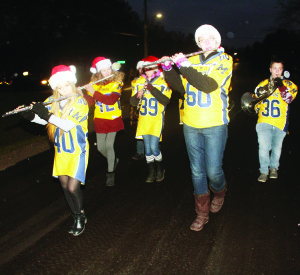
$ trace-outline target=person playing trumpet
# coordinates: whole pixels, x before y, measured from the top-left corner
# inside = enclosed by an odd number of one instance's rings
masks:
[[[258,138],[259,150],[260,175],[257,181],[266,182],[269,176],[270,178],[277,179],[278,175],[279,161],[281,154],[282,144],[288,130],[288,116],[290,108],[289,104],[294,100],[297,94],[298,90],[297,86],[291,81],[282,77],[284,68],[284,64],[282,60],[274,58],[270,64],[270,71],[271,75],[269,79],[266,79],[259,83],[254,92],[256,98],[260,97],[269,91],[271,95],[256,104],[255,109],[258,114],[258,120],[256,126],[256,130]]]
[[[195,38],[196,44],[205,52],[193,56],[188,59],[181,53],[173,55],[171,58],[173,62],[168,61],[162,64],[166,80],[170,84],[171,88],[178,91],[184,95],[184,110],[182,118],[184,135],[191,168],[194,193],[195,205],[197,217],[189,228],[194,231],[200,231],[209,219],[209,212],[217,213],[223,205],[226,189],[226,185],[225,176],[222,167],[223,155],[227,139],[228,130],[227,125],[229,122],[228,107],[229,103],[228,95],[232,74],[232,68],[233,64],[232,57],[225,53],[223,48],[220,47],[221,41],[221,36],[217,29],[210,25],[206,24],[199,27],[195,33]],[[209,187],[215,195],[210,204],[210,195]],[[163,57],[167,61],[170,57]],[[210,183],[208,188],[207,177]]]
[[[169,103],[172,92],[161,73],[161,71],[157,65],[144,68],[144,72],[135,84],[136,93],[131,96],[130,101],[131,105],[136,106],[141,105],[138,107],[139,113],[139,119],[137,127],[136,136],[137,138],[142,136],[145,148],[146,161],[149,168],[149,173],[146,179],[146,182],[150,183],[154,181],[159,182],[163,180],[164,178],[165,171],[162,165],[162,154],[159,147],[159,142],[162,138],[162,132],[164,124],[164,118],[166,106]],[[149,56],[144,59],[143,65],[159,60],[158,58],[153,56]]]

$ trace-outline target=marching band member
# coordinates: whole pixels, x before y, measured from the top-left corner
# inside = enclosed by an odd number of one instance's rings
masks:
[[[279,160],[281,155],[282,144],[288,130],[288,119],[290,108],[289,104],[294,100],[297,94],[298,90],[297,86],[294,83],[287,79],[283,79],[282,75],[284,68],[283,60],[272,60],[270,66],[270,72],[271,74],[270,79],[266,79],[258,84],[255,90],[255,96],[259,97],[269,89],[269,84],[274,85],[274,87],[270,87],[275,91],[270,96],[256,104],[255,108],[258,113],[258,119],[256,127],[257,136],[258,136],[259,149],[260,175],[257,181],[266,182],[268,177],[275,179],[278,177]]]
[[[68,231],[75,236],[80,235],[85,228],[85,224],[87,220],[83,207],[83,196],[80,185],[85,183],[85,179],[89,153],[88,132],[88,116],[89,108],[87,103],[83,97],[79,95],[75,85],[77,81],[75,74],[76,70],[74,66],[59,65],[53,68],[49,82],[54,94],[45,101],[46,102],[60,98],[60,97],[74,94],[75,96],[45,106],[42,102],[37,103],[33,103],[32,111],[21,113],[22,116],[33,122],[47,126],[47,131],[50,139],[54,144],[55,152],[53,170],[53,176],[58,177],[66,199],[69,206],[73,214],[74,222]]]
[[[137,137],[136,140],[136,152],[134,156],[132,156],[132,159],[137,160],[143,160],[145,159],[145,155],[144,144],[142,137]],[[139,76],[133,80],[132,80],[131,84],[132,92],[131,96],[134,96],[138,91],[137,87],[137,83],[141,77],[142,80],[143,78],[142,73],[143,75],[143,70],[142,66],[144,62],[144,59],[137,63],[137,67],[136,67],[139,73]],[[132,120],[135,120],[137,124],[138,122],[138,115],[139,109],[138,111],[136,107],[131,107],[132,109]]]
[[[122,118],[122,114],[120,100],[121,93],[123,85],[124,73],[122,72],[116,72],[113,70],[111,60],[104,57],[96,57],[93,62],[92,66],[90,70],[93,74],[90,81],[93,82],[108,77],[113,74],[113,76],[103,82],[96,84],[90,84],[84,86],[88,92],[93,98],[95,103],[94,120],[94,127],[97,139],[97,149],[107,160],[108,166],[106,176],[107,177],[106,186],[115,186],[115,170],[119,160],[115,157],[114,144],[117,132],[125,128]]]
[[[231,56],[224,53],[224,49],[220,48],[221,40],[220,33],[212,25],[202,25],[196,30],[195,35],[196,44],[205,52],[199,55],[192,56],[188,59],[181,53],[172,56],[172,60],[179,70],[180,74],[172,66],[171,61],[166,61],[162,66],[165,74],[166,80],[170,85],[172,89],[176,90],[184,94],[184,111],[182,115],[183,127],[184,135],[191,168],[194,191],[195,205],[197,216],[190,229],[196,231],[200,231],[209,219],[209,211],[215,213],[219,211],[223,204],[226,190],[226,185],[224,173],[222,167],[223,154],[225,149],[228,131],[227,126],[229,122],[228,107],[228,91],[231,81],[233,60]],[[210,192],[208,186],[207,177],[210,181],[209,187],[215,195],[210,205]],[[162,59],[169,59],[169,57],[163,57]]]
[[[130,98],[130,103],[134,106],[140,105],[139,107],[139,119],[137,127],[136,137],[142,136],[143,138],[145,148],[146,160],[149,169],[149,173],[145,181],[149,183],[155,181],[159,182],[163,180],[165,171],[162,165],[162,155],[158,145],[162,138],[162,133],[164,122],[165,109],[170,100],[171,94],[172,92],[162,76],[158,66],[154,67],[145,68],[142,77],[137,80],[135,88],[137,92]],[[155,56],[150,56],[144,59],[144,65],[158,60]]]

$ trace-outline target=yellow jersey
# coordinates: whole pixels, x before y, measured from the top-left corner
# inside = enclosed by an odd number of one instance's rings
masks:
[[[150,93],[147,89],[142,99],[141,106],[139,110],[139,119],[137,128],[136,137],[139,137],[145,135],[153,135],[157,137],[161,140],[162,136],[162,132],[164,123],[165,106],[159,103],[155,97]],[[170,99],[172,92],[165,80],[162,76],[158,76],[149,82],[153,85],[153,86]],[[146,79],[143,77],[141,77],[137,80],[135,88],[135,92],[131,92],[134,94],[141,90],[146,82]]]
[[[228,94],[231,81],[233,61],[231,56],[224,53],[220,52],[204,61],[202,60],[201,55],[198,55],[190,57],[191,67],[195,69],[199,72],[212,78],[218,83],[218,88],[210,93],[205,93],[194,87],[181,75],[182,82],[186,92],[185,94],[184,111],[182,114],[182,121],[189,126],[196,128],[206,128],[230,123],[229,122],[229,116],[228,111],[229,101]]]
[[[113,105],[107,105],[98,101],[95,102],[95,105],[94,118],[98,118],[112,120],[122,116],[121,106],[119,98],[118,101]],[[98,85],[94,84],[93,86],[96,91],[99,92],[104,95],[109,95],[112,93],[118,93],[120,96],[121,94],[124,83],[121,81],[117,82],[111,82],[106,85]],[[87,94],[91,95],[90,93]]]
[[[286,103],[282,98],[279,89],[277,88],[272,95],[264,99],[257,104],[256,104],[255,108],[258,112],[258,119],[257,123],[267,123],[276,127],[286,132],[288,131],[288,119],[290,108],[289,104]],[[284,86],[287,87],[289,93],[292,95],[293,99],[295,99],[298,90],[296,85],[290,80],[284,79],[283,82]],[[259,83],[259,84],[256,88],[262,87],[269,83],[269,78]]]
[[[87,169],[89,153],[88,132],[88,116],[89,108],[87,103],[83,97],[79,96],[74,103],[69,112],[66,119],[72,121],[77,125],[67,132],[63,131],[62,135],[60,135],[60,129],[57,127],[55,131],[54,140],[54,144],[55,152],[53,170],[53,176],[56,177],[62,175],[66,175],[74,178],[78,180],[83,184],[85,183],[86,169]],[[54,97],[49,97],[45,102],[52,99]],[[49,110],[51,105],[47,105]]]

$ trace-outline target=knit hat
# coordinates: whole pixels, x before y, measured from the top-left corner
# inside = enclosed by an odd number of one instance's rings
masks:
[[[195,40],[197,45],[201,48],[199,41],[199,36],[200,36],[205,33],[209,33],[213,35],[213,36],[216,40],[217,44],[217,47],[219,47],[221,43],[221,36],[217,29],[212,26],[212,25],[205,24],[203,25],[202,25],[196,30],[195,35]]]
[[[67,81],[71,82],[75,84],[77,81],[76,74],[75,76],[76,71],[76,67],[72,65],[70,66],[61,65],[54,67],[52,70],[51,76],[49,80],[49,83],[52,89],[54,90],[57,86],[58,84],[62,82]]]
[[[111,60],[104,57],[96,57],[93,62],[92,67],[91,66],[90,71],[94,74],[105,68],[111,67],[112,65]]]

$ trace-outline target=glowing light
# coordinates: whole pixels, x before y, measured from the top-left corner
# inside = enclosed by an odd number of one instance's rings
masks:
[[[48,81],[46,80],[42,80],[41,83],[43,85],[47,85]]]
[[[158,18],[162,18],[162,14],[161,13],[157,13],[156,16]]]
[[[23,76],[28,76],[29,72],[28,74],[28,71],[24,71],[26,72],[23,72]]]

